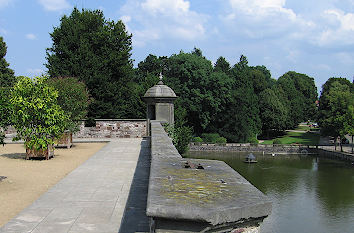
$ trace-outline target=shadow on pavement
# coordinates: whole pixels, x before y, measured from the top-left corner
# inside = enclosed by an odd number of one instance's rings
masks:
[[[137,163],[136,169],[134,175],[126,205],[121,224],[119,231],[119,233],[149,232],[149,220],[146,214],[146,208],[148,188],[150,169],[150,139],[144,139],[141,144],[141,149]]]

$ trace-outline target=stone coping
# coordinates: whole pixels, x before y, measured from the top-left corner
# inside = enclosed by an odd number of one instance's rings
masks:
[[[136,121],[147,121],[147,119],[95,119],[95,121],[133,121],[131,122]],[[84,120],[82,121],[88,121],[86,120],[88,119]]]
[[[161,125],[159,121],[151,121],[151,153],[152,159],[151,164],[147,205],[147,215],[153,218],[172,219],[179,221],[188,220],[186,221],[204,222],[215,226],[221,224],[238,222],[242,220],[249,220],[263,218],[269,215],[271,211],[271,201],[260,191],[251,184],[243,177],[222,161],[211,160],[185,159],[179,154]],[[196,169],[200,163],[203,169]],[[185,168],[189,166],[192,168]]]

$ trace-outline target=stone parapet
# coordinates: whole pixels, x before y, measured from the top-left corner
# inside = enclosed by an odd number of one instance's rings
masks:
[[[146,126],[146,119],[96,119],[96,126],[92,127],[85,127],[84,121],[82,121],[79,127],[79,131],[73,134],[73,138],[77,139],[92,138],[141,138],[145,136],[147,131]],[[16,136],[16,130],[10,126],[5,133],[6,138],[12,138]]]
[[[141,138],[146,136],[146,119],[140,120],[124,120],[116,119],[96,119],[96,127],[85,127],[84,122],[81,123],[80,128],[78,132],[74,134],[74,138]]]
[[[161,125],[159,121],[151,121],[151,164],[147,205],[147,215],[151,218],[152,224],[152,228],[151,232],[199,232],[259,232],[259,224],[271,211],[271,202],[266,196],[230,167],[222,161],[190,159],[185,159],[179,154]]]
[[[277,153],[301,153],[305,152],[306,149],[306,153],[310,152],[307,146],[303,145],[268,145],[254,144],[246,143],[242,144],[240,143],[220,144],[209,144],[191,143],[189,149],[191,151],[213,151],[236,152],[254,152]]]

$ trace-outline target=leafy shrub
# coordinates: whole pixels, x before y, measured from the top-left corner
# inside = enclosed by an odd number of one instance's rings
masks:
[[[209,143],[216,143],[218,138],[220,138],[220,135],[217,133],[203,133],[201,136],[204,142]]]
[[[277,138],[273,140],[273,144],[282,144],[281,140]]]
[[[203,142],[203,139],[200,137],[193,137],[192,140],[192,142],[196,142],[201,143]]]
[[[57,103],[58,93],[55,89],[46,83],[47,79],[44,77],[37,77],[33,79],[26,77],[20,77],[12,90],[10,102],[13,113],[11,121],[17,131],[17,135],[14,140],[24,139],[26,148],[39,150],[40,149],[48,149],[48,145],[53,145],[54,139],[59,137],[63,134],[68,122],[68,117],[62,109]]]
[[[216,143],[222,144],[226,144],[227,140],[227,139],[223,137],[220,137],[216,139]]]
[[[249,139],[249,143],[254,144],[259,144],[259,140],[258,142],[257,138],[254,137]]]
[[[186,126],[182,126],[182,127],[175,128],[174,131],[173,143],[178,151],[181,155],[187,152],[189,148],[189,144],[192,138],[193,131],[191,127]]]
[[[57,100],[59,104],[66,114],[70,116],[70,119],[68,123],[67,129],[72,132],[76,132],[79,128],[80,120],[82,120],[86,117],[88,110],[89,100],[89,96],[85,83],[81,82],[76,78],[72,77],[58,77],[56,78],[51,78],[47,80],[48,84],[53,87],[57,90],[59,95]]]
[[[187,152],[189,148],[189,144],[191,141],[193,137],[192,134],[193,132],[192,127],[185,126],[175,127],[172,126],[168,124],[164,124],[163,126],[168,135],[168,136],[172,138],[172,141],[177,150],[181,155]]]

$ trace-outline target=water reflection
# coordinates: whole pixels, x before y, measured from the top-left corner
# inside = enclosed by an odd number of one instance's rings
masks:
[[[266,219],[262,225],[262,232],[353,232],[354,226],[354,168],[349,164],[339,161],[325,159],[312,156],[290,155],[279,155],[273,156],[269,155],[255,154],[259,163],[253,164],[242,163],[247,153],[223,152],[191,152],[185,157],[214,159],[223,160],[273,200],[273,207],[272,214]]]

